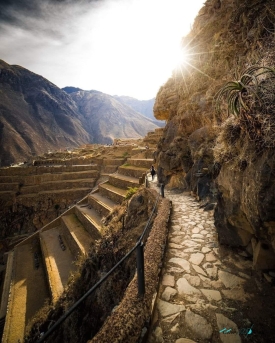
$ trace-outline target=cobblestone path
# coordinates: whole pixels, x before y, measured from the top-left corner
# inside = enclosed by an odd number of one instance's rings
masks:
[[[254,272],[252,268],[252,261],[245,252],[230,249],[219,245],[213,219],[213,211],[204,211],[196,200],[188,194],[176,194],[172,192],[165,191],[165,196],[172,201],[173,207],[169,235],[154,316],[149,337],[146,343],[205,343],[212,342],[216,343],[263,342],[275,342],[274,309],[274,287],[266,280]],[[265,274],[266,278],[272,281],[272,275]]]

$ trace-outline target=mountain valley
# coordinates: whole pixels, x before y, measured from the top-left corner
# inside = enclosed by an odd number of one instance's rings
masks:
[[[20,66],[10,65],[0,59],[0,142],[1,146],[0,157],[0,166],[6,166],[16,162],[20,162],[31,159],[31,157],[48,151],[71,148],[87,143],[112,144],[114,138],[141,138],[149,131],[158,127],[153,120],[147,118],[130,107],[120,102],[113,97],[98,91],[85,91],[72,87],[67,87],[62,90],[46,79]]]

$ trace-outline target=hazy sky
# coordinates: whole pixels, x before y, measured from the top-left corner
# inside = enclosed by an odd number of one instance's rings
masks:
[[[141,99],[154,98],[160,86],[167,81],[179,58],[180,39],[189,32],[194,19],[205,0],[0,0],[0,58],[10,64],[17,64],[43,76],[60,87],[73,86],[88,90],[95,89],[113,95],[126,95]]]

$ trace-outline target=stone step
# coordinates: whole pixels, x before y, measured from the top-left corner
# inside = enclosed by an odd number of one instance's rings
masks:
[[[88,203],[103,217],[108,215],[113,209],[117,204],[115,203],[111,200],[105,197],[99,193],[93,193],[88,196]]]
[[[91,208],[86,199],[86,203],[85,204],[77,205],[73,208],[75,208],[75,213],[77,217],[82,224],[93,239],[98,239],[101,237],[102,225],[101,218],[95,209]]]
[[[43,196],[43,195],[47,196],[51,196],[53,198],[55,194],[56,194],[60,196],[64,195],[64,197],[69,198],[67,197],[73,196],[74,200],[78,201],[79,200],[89,193],[92,189],[93,188],[76,188],[72,189],[66,189],[58,190],[52,191],[54,190],[48,191],[42,191],[38,193],[22,194],[17,197],[19,203],[21,198],[22,201],[27,201],[28,197],[33,202],[33,198],[38,196],[39,195]]]
[[[16,167],[4,168],[0,168],[0,176],[20,176],[37,175],[47,173],[52,173],[73,172],[77,172],[91,170],[98,170],[98,165],[94,164],[89,164],[87,165],[79,165],[57,166],[43,166],[37,167],[33,166],[25,167]]]
[[[123,189],[127,189],[131,187],[139,187],[140,185],[139,180],[140,179],[129,176],[127,176],[119,174],[113,174],[109,176],[109,183],[114,186]]]
[[[88,171],[94,170],[98,170],[98,166],[95,164],[90,164],[88,165],[77,165],[59,166],[55,166],[47,167],[45,166],[36,168],[36,174],[53,173],[73,172]]]
[[[19,190],[19,184],[17,183],[0,183],[0,191],[9,191],[7,192],[13,191],[15,192]]]
[[[21,195],[22,194],[28,194],[37,193],[45,191],[54,191],[68,189],[83,188],[87,188],[91,189],[94,187],[95,179],[78,179],[76,180],[62,180],[56,181],[44,182],[38,185],[27,186],[23,186],[20,190]]]
[[[117,171],[118,167],[117,165],[105,165],[107,166],[103,166],[101,171],[101,175],[103,173],[110,174],[115,173]]]
[[[18,184],[24,181],[24,177],[23,176],[19,176],[15,175],[15,176],[6,175],[4,176],[0,176],[0,183],[16,183]]]
[[[0,191],[0,198],[1,198],[5,201],[12,200],[16,193],[17,192],[11,191]]]
[[[162,136],[155,136],[157,137],[152,137],[144,138],[144,140],[143,140],[145,144],[152,144],[157,145],[158,142],[161,137]]]
[[[149,170],[154,163],[154,159],[139,159],[129,158],[128,157],[127,162],[129,165],[143,168],[147,168]]]
[[[63,237],[65,238],[66,242],[72,253],[75,259],[79,255],[87,255],[89,251],[90,247],[94,240],[85,229],[75,214],[69,214],[61,217],[61,224],[62,228],[61,232]]]
[[[48,278],[49,286],[51,293],[53,302],[56,302],[58,298],[62,293],[64,289],[68,282],[69,277],[71,272],[75,271],[74,257],[71,251],[68,246],[61,227],[51,228],[51,229],[40,232],[40,239],[41,247]]]
[[[123,164],[125,162],[125,158],[120,158],[122,159],[103,159],[102,163],[104,167],[105,166],[109,166],[110,165],[115,166],[119,166]]]
[[[148,168],[140,167],[129,165],[123,165],[118,168],[118,173],[127,176],[129,176],[137,178],[142,178],[145,173],[148,172]]]
[[[97,178],[99,174],[98,170],[86,170],[88,171],[68,172],[44,173],[45,174],[25,176],[24,182],[23,182],[25,186],[32,185],[38,185],[45,182],[57,181],[74,180],[83,180],[88,179]]]
[[[11,283],[10,294],[2,343],[3,342],[8,343],[23,342],[24,340],[25,329],[29,322],[36,312],[42,308],[46,299],[50,297],[46,275],[46,273],[42,259],[42,254],[40,249],[39,238],[38,234],[33,236],[32,239],[28,239],[25,244],[21,244],[15,247],[14,252],[13,269]]]
[[[108,182],[109,183],[104,183],[99,185],[99,190],[100,194],[104,195],[104,196],[118,204],[120,204],[125,198],[127,191],[127,190],[116,187],[112,185]]]

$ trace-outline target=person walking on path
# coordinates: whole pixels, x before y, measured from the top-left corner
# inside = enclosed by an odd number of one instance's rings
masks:
[[[153,165],[152,164],[150,171],[152,178],[152,182],[154,179],[154,175],[155,177],[156,172]]]

